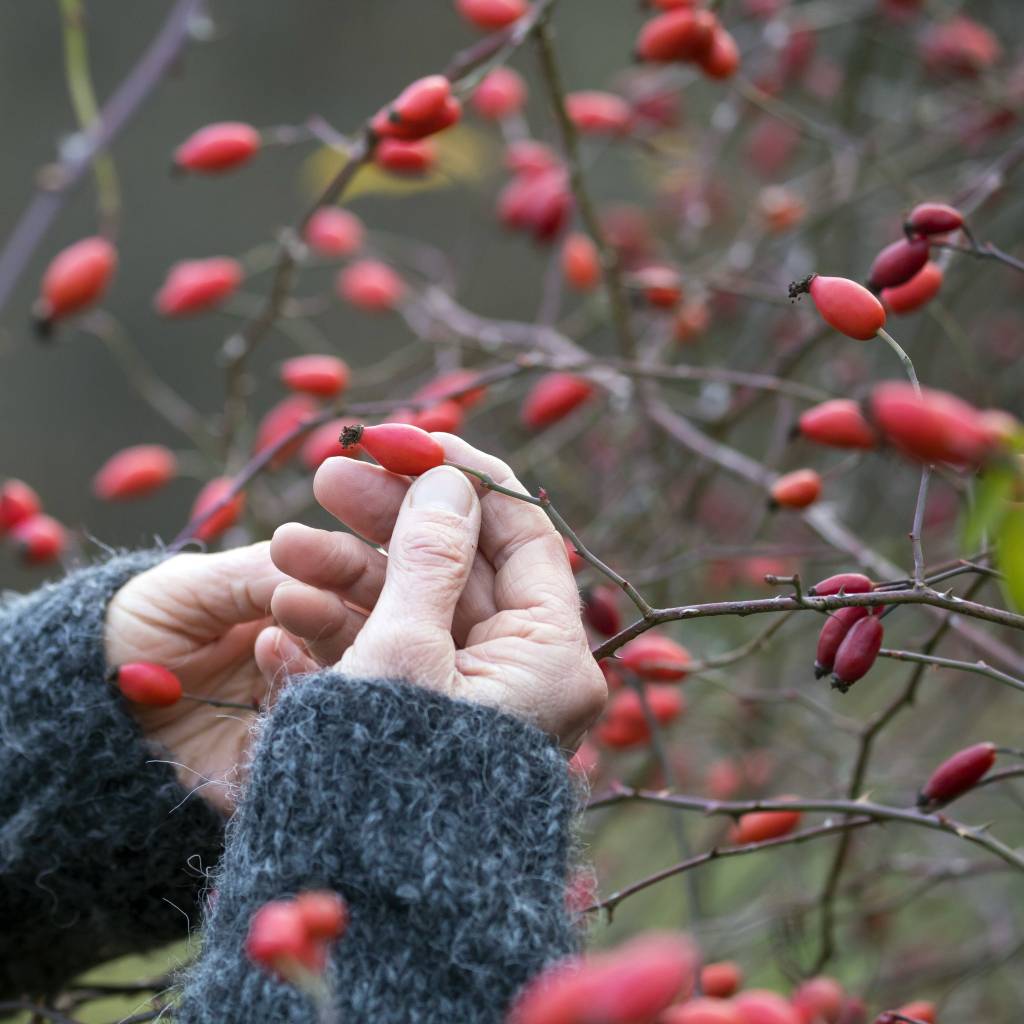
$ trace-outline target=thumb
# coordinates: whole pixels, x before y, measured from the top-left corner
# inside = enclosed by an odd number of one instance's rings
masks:
[[[341,665],[346,671],[405,678],[435,686],[446,684],[454,671],[454,644],[451,633],[455,609],[467,582],[476,554],[482,509],[473,486],[459,470],[444,466],[433,469],[414,481],[401,506],[389,544],[385,582],[374,609]]]

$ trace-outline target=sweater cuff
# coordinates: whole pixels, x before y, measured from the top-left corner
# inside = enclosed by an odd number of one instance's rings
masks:
[[[150,949],[185,936],[196,913],[203,870],[218,858],[224,833],[222,819],[203,800],[189,800],[174,771],[145,740],[121,697],[105,680],[104,623],[108,602],[126,581],[163,559],[163,551],[116,555],[103,564],[78,571],[27,596],[0,605],[0,705],[4,741],[0,759],[0,886],[8,922],[17,922],[0,941],[0,995],[51,993],[80,972],[111,958]]]
[[[349,903],[352,923],[332,956],[332,982],[340,1018],[378,1022],[501,1021],[516,990],[548,962],[574,950],[579,936],[563,905],[576,797],[564,757],[549,738],[531,725],[484,706],[456,700],[400,682],[351,680],[326,671],[295,682],[283,694],[260,736],[243,804],[231,824],[201,961],[191,973],[178,1019],[189,1022],[308,1021],[314,1014],[304,997],[247,963],[242,948],[251,914],[266,901],[314,887],[338,890]]]

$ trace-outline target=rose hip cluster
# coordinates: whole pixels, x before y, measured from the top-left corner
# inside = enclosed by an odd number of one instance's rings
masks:
[[[525,989],[508,1019],[509,1024],[868,1024],[867,1007],[862,999],[847,992],[839,980],[823,975],[809,978],[786,995],[764,988],[745,988],[742,969],[730,960],[702,964],[699,947],[686,935],[668,932],[648,932],[610,951],[568,959],[548,969]],[[884,1010],[875,1023],[899,1019],[894,1014],[927,1024],[939,1024],[933,1003],[917,1000],[894,1010]]]
[[[49,563],[59,558],[67,549],[69,540],[66,528],[51,516],[44,513],[41,499],[33,488],[21,480],[9,479],[0,486],[0,538],[5,538],[11,543],[23,562],[29,565],[39,565]]]

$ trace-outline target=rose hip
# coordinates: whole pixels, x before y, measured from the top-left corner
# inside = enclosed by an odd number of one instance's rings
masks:
[[[857,402],[849,399],[833,399],[808,409],[799,417],[798,428],[800,435],[814,442],[838,448],[864,450],[873,449],[878,443],[877,437],[865,418]]]
[[[231,496],[234,480],[229,477],[223,476],[212,479],[203,486],[193,504],[190,514],[190,520],[195,521],[210,512],[209,516],[193,530],[193,534],[196,539],[205,542],[209,542],[217,538],[237,523],[244,511],[245,503],[245,495],[243,491]]]
[[[213,257],[205,259],[182,261],[172,266],[155,300],[156,310],[163,315],[174,317],[203,312],[220,304],[234,293],[244,277],[240,262],[228,257]]]
[[[532,387],[525,398],[520,414],[522,422],[531,429],[541,429],[561,420],[591,398],[594,392],[593,385],[586,379],[564,372],[554,372],[541,377]]]
[[[884,628],[879,617],[867,616],[854,623],[842,640],[836,653],[833,667],[832,680],[833,687],[844,693],[870,670],[877,658],[884,636]]]
[[[502,66],[493,70],[482,79],[472,95],[471,103],[475,111],[481,116],[489,120],[500,120],[519,113],[526,102],[527,92],[526,84],[522,77],[511,68]]]
[[[616,591],[609,586],[595,586],[583,594],[583,612],[586,622],[598,633],[607,637],[615,635],[621,628],[621,616],[618,606]]]
[[[259,132],[249,124],[240,122],[220,122],[208,125],[198,130],[181,144],[175,152],[174,163],[177,170],[204,173],[220,173],[234,168],[248,161],[259,151],[261,140]]]
[[[857,340],[870,340],[886,323],[885,310],[877,298],[866,288],[854,281],[844,278],[815,275],[804,281],[791,284],[789,292],[791,298],[795,298],[807,291],[823,319],[837,331]]]
[[[561,251],[561,267],[563,275],[568,285],[577,291],[588,292],[597,287],[601,280],[601,266],[599,254],[596,246],[589,236],[578,232],[567,235]]]
[[[821,477],[816,471],[809,469],[800,469],[784,475],[777,479],[770,489],[771,503],[776,506],[795,508],[804,508],[815,502],[820,495],[822,487]]]
[[[36,514],[20,521],[12,530],[10,536],[22,559],[26,564],[35,565],[48,563],[60,557],[67,547],[68,537],[66,529],[53,517],[43,514]]]
[[[444,462],[445,458],[444,450],[438,441],[425,431],[409,424],[386,423],[373,426],[358,425],[344,428],[341,435],[341,443],[345,448],[358,444],[384,468],[394,473],[413,476],[422,474]]]
[[[819,635],[814,667],[815,677],[820,678],[830,673],[834,666],[836,655],[842,642],[854,624],[867,617],[870,612],[866,607],[851,606],[839,609],[829,615]]]
[[[732,961],[720,961],[706,964],[702,969],[700,975],[700,987],[705,996],[721,999],[727,999],[741,988],[743,981],[743,973],[739,965]]]
[[[456,0],[456,9],[461,16],[476,27],[486,31],[501,29],[522,17],[529,9],[526,0]]]
[[[798,810],[777,810],[775,811],[757,811],[742,815],[730,834],[730,841],[736,845],[745,845],[777,838],[793,831],[798,825],[802,817],[802,812]],[[780,800],[795,799],[791,797],[781,797]]]
[[[100,237],[89,237],[72,244],[57,254],[45,271],[41,286],[41,294],[34,311],[40,330],[45,331],[56,321],[95,304],[105,292],[117,267],[117,254],[110,242]]]
[[[177,459],[171,450],[161,445],[139,445],[124,449],[111,457],[95,475],[92,485],[94,494],[102,500],[122,500],[135,498],[151,494],[171,481],[177,475]]]
[[[337,290],[340,297],[357,308],[367,312],[375,313],[393,310],[404,297],[406,289],[403,280],[390,266],[380,261],[367,259],[353,263],[339,274],[337,281]]]
[[[812,596],[828,596],[841,593],[852,594],[867,593],[874,590],[874,582],[864,575],[859,573],[840,573],[826,578],[809,588],[808,594]]]
[[[883,288],[880,297],[883,304],[888,311],[897,314],[907,314],[917,310],[930,301],[937,295],[943,283],[944,273],[939,264],[929,261],[909,280],[899,286]]]
[[[628,669],[645,680],[664,682],[678,682],[685,679],[691,659],[689,652],[681,645],[663,635],[649,631],[625,644],[619,653],[619,660]]]
[[[291,390],[322,397],[336,397],[346,388],[349,380],[349,367],[343,360],[335,356],[310,354],[295,357],[285,361],[280,368],[280,377],[283,384]]]
[[[270,469],[279,469],[297,453],[303,444],[303,436],[297,433],[302,424],[315,417],[319,408],[311,396],[304,394],[294,394],[280,401],[265,414],[258,426],[253,448],[254,454],[260,454],[290,438],[273,456],[269,465]]]
[[[0,536],[26,520],[42,512],[42,502],[35,490],[21,480],[9,479],[0,487]]]
[[[432,170],[437,161],[437,148],[430,139],[407,140],[386,138],[381,140],[374,150],[374,163],[383,170],[396,174],[412,176],[421,176]]]
[[[884,248],[878,255],[872,265],[869,276],[869,286],[876,292],[884,288],[896,287],[906,283],[920,271],[927,261],[930,250],[930,244],[927,239],[911,239],[903,238]]]
[[[919,793],[917,801],[919,806],[930,810],[952,801],[972,789],[991,768],[996,760],[997,749],[992,743],[984,742],[961,750],[939,765],[929,778]]]
[[[183,690],[180,680],[172,671],[158,664],[140,661],[123,664],[112,669],[108,674],[108,681],[114,684],[129,701],[140,705],[156,707],[167,707],[175,704],[182,698]]]
[[[964,223],[963,215],[955,208],[947,204],[927,202],[916,206],[907,217],[904,226],[908,235],[921,235],[944,234],[960,229]]]
[[[358,251],[363,246],[365,231],[362,222],[356,215],[347,210],[334,207],[321,207],[312,216],[306,226],[304,236],[307,244],[318,254],[328,257],[347,257]]]

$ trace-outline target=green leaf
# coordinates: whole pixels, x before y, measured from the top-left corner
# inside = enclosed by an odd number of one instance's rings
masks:
[[[998,537],[998,565],[1004,576],[1003,586],[1009,600],[1018,611],[1024,610],[1024,505],[1015,503],[1006,511]]]
[[[964,547],[970,553],[979,547],[985,535],[997,533],[1001,522],[1007,511],[1008,503],[1015,481],[1015,475],[1012,469],[1004,465],[990,467],[983,475],[975,491],[973,504],[968,514],[964,529]]]

